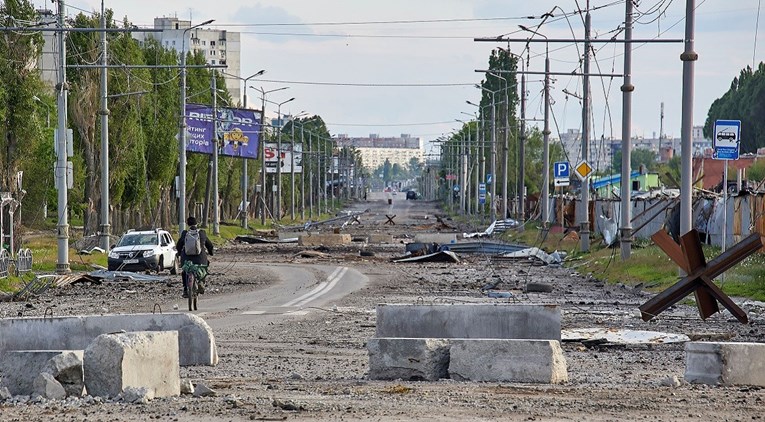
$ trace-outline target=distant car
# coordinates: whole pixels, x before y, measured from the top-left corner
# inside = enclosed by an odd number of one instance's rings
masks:
[[[416,200],[418,196],[416,191],[412,190],[408,190],[406,194],[406,199],[409,200]]]
[[[158,228],[150,231],[138,231],[130,230],[123,235],[115,246],[108,253],[108,271],[154,271],[161,272],[168,268],[171,274],[177,274],[179,270],[179,260],[174,241],[169,232]]]
[[[383,191],[388,193],[393,191],[391,187],[385,187]]]

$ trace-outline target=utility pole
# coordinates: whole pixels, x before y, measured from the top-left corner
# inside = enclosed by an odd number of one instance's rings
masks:
[[[492,178],[491,183],[491,188],[490,217],[491,221],[496,221],[496,209],[495,205],[496,195],[496,181],[497,177],[496,172],[496,105],[494,101],[495,95],[492,93],[492,130],[491,153],[491,174]]]
[[[521,75],[521,96],[520,100],[521,104],[520,131],[518,150],[518,160],[519,162],[517,188],[518,208],[519,231],[524,231],[525,213],[525,152],[526,130],[526,76],[524,72]],[[522,68],[524,62],[521,56]]]
[[[464,133],[463,132],[461,141],[462,145],[462,153],[460,157],[461,164],[460,193],[460,204],[462,215],[466,214],[466,206],[467,178],[467,162],[468,164],[467,156],[467,146]],[[469,129],[469,125],[467,125],[468,131]]]
[[[266,144],[265,135],[265,108],[266,104],[265,91],[261,90],[261,95],[262,93],[261,119],[259,139],[260,146],[259,150],[261,169],[261,193],[260,197],[261,201],[260,208],[261,206],[261,225],[265,227],[266,221],[266,181],[267,175],[266,171],[265,150],[265,142]]]
[[[104,5],[104,1],[102,0],[101,5],[101,26],[104,30],[101,34],[102,53],[101,62],[104,67],[101,70],[101,108],[99,112],[101,119],[101,149],[100,153],[101,169],[101,222],[99,243],[101,248],[108,251],[110,247],[109,198],[109,142],[108,119],[109,115],[108,104],[108,76],[106,67],[108,64],[108,47],[106,33],[106,22]]]
[[[301,124],[301,180],[301,220],[305,220],[305,204],[306,192],[305,188],[306,170],[306,161],[303,152],[302,148],[305,144],[304,137],[304,127],[302,123]],[[293,167],[294,165],[294,159],[293,161]]]
[[[623,84],[621,90],[623,94],[622,129],[622,162],[620,191],[621,201],[621,223],[622,223],[620,244],[621,250],[621,258],[625,261],[629,259],[631,254],[632,235],[631,186],[631,98],[635,87],[631,84],[632,52],[632,44],[631,44],[633,24],[632,20],[633,8],[632,0],[627,0],[625,14],[624,72]],[[661,145],[661,137],[658,145]]]
[[[313,219],[313,188],[314,184],[313,179],[313,168],[312,143],[312,132],[309,131],[308,146],[308,162],[309,170],[308,174],[309,190],[309,220]]]
[[[57,39],[59,50],[59,69],[56,90],[58,91],[57,106],[58,119],[57,138],[58,151],[55,178],[58,187],[57,200],[58,223],[57,228],[57,259],[56,270],[57,274],[65,274],[71,272],[68,255],[69,244],[68,205],[68,186],[67,177],[68,171],[67,148],[67,108],[68,86],[66,79],[66,56],[64,28],[65,0],[58,0],[58,30]]]
[[[295,221],[295,173],[294,169],[295,163],[294,157],[295,153],[295,130],[294,132],[295,120],[293,115],[291,121],[291,129],[290,152],[290,196],[291,220]]]
[[[589,0],[587,3],[587,11],[585,19],[583,87],[582,132],[582,158],[585,162],[589,160],[589,141],[590,133],[589,129],[590,111],[590,39],[591,17],[589,10]],[[589,216],[589,176],[582,181],[581,193],[580,226],[580,250],[583,252],[589,252],[590,245]]]
[[[680,212],[680,236],[692,230],[692,135],[693,113],[694,83],[694,66],[698,56],[694,49],[695,13],[695,0],[686,0],[685,35],[685,48],[681,56],[683,67],[682,109],[681,136],[681,182],[680,197],[681,201]]]
[[[663,127],[664,121],[664,102],[661,102],[660,107],[660,121],[659,142],[659,150],[661,155],[662,146],[662,142],[664,137],[663,133],[664,133]]]
[[[545,68],[544,91],[544,119],[543,142],[543,181],[541,198],[542,202],[542,229],[543,235],[546,235],[549,228],[550,216],[550,212],[549,208],[550,200],[549,188],[550,184],[550,150],[549,146],[551,133],[550,128],[550,64],[548,43],[546,45]],[[627,0],[628,3],[633,0]]]
[[[213,164],[212,168],[213,184],[213,235],[220,235],[220,220],[219,197],[219,179],[218,175],[219,153],[219,141],[217,101],[217,91],[216,70],[212,70],[211,88],[212,92],[213,118]]]

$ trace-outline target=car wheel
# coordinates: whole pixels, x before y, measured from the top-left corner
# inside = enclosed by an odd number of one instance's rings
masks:
[[[162,256],[160,256],[158,261],[157,268],[157,272],[158,274],[164,271],[164,263],[163,265],[164,257]]]
[[[177,275],[179,272],[179,267],[180,269],[179,262],[179,257],[178,259],[177,255],[173,261],[173,265],[170,269],[170,274],[173,275]]]

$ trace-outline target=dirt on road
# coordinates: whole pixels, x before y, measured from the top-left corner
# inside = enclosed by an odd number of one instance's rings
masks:
[[[258,290],[277,281],[268,271],[247,271],[239,264],[287,262],[351,267],[368,276],[369,283],[338,301],[252,328],[240,325],[215,329],[220,362],[218,366],[181,368],[181,376],[216,390],[216,396],[157,399],[142,405],[87,398],[50,401],[19,397],[0,403],[0,419],[10,421],[55,420],[119,421],[158,420],[185,421],[220,420],[437,420],[441,421],[504,420],[562,421],[703,420],[739,421],[763,419],[765,392],[758,387],[714,387],[684,383],[684,343],[641,342],[634,344],[579,340],[562,342],[570,380],[563,385],[457,382],[450,380],[431,382],[369,380],[366,342],[375,334],[375,305],[379,303],[489,303],[556,304],[561,307],[563,330],[590,328],[656,331],[702,339],[763,342],[764,304],[736,300],[749,315],[751,324],[741,325],[727,311],[701,322],[694,307],[684,304],[674,306],[649,323],[641,321],[637,308],[652,295],[636,287],[607,284],[563,266],[544,266],[529,260],[507,261],[481,255],[462,255],[459,263],[390,263],[389,258],[403,254],[404,246],[416,233],[438,231],[433,204],[396,200],[398,207],[389,208],[384,201],[357,204],[355,210],[370,210],[360,218],[361,224],[336,225],[340,231],[356,235],[382,233],[394,235],[394,245],[370,245],[355,241],[352,246],[321,248],[325,256],[310,259],[294,255],[306,249],[293,244],[229,244],[216,252],[207,298]],[[111,282],[75,285],[54,289],[25,303],[0,303],[0,317],[42,316],[47,308],[56,315],[151,312],[155,303],[183,307],[178,276],[164,282]],[[529,282],[552,285],[552,292],[523,293]],[[512,298],[489,298],[482,289],[489,283]],[[397,225],[386,225],[385,214],[396,214]],[[207,320],[223,315],[204,315]]]

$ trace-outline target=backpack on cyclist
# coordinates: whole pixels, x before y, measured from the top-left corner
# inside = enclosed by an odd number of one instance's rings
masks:
[[[202,246],[201,244],[199,231],[196,229],[191,229],[186,232],[184,243],[184,252],[186,256],[193,256],[200,255],[202,251]]]

